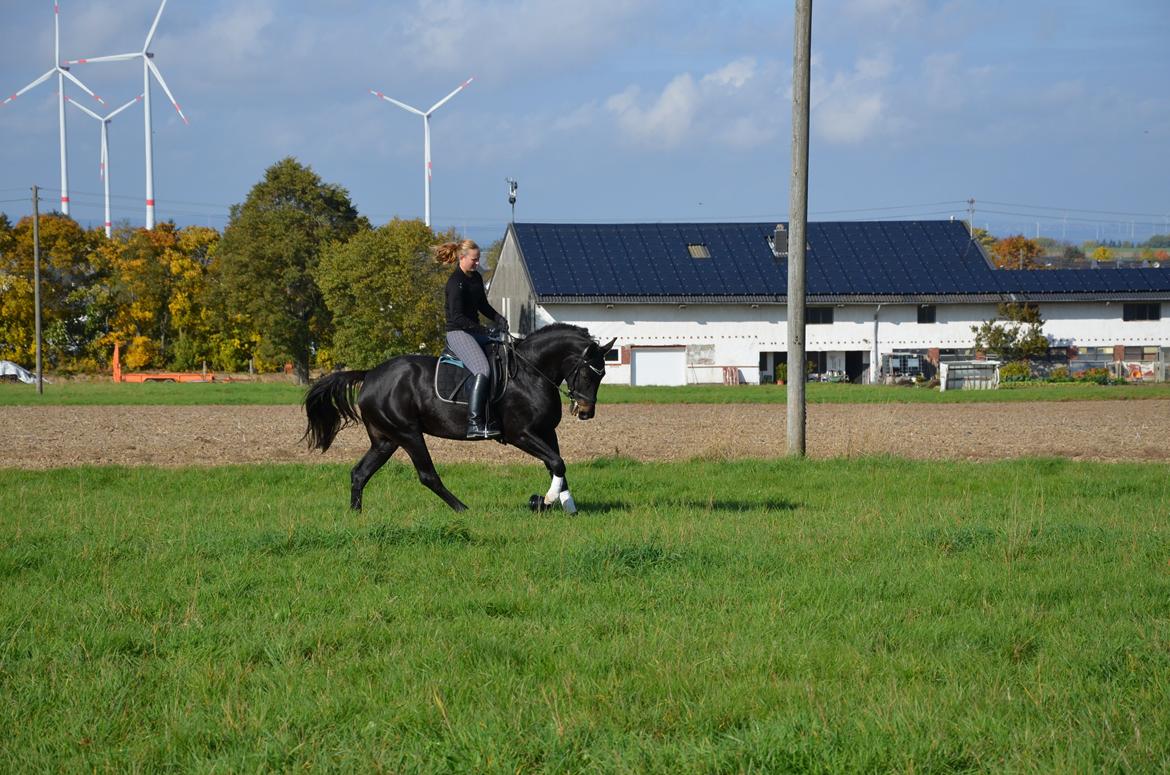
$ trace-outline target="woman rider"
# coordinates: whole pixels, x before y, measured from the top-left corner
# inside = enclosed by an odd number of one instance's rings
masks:
[[[445,296],[446,338],[449,348],[464,364],[474,376],[468,407],[467,439],[488,439],[500,436],[499,427],[489,427],[484,420],[489,391],[489,365],[482,346],[489,341],[487,330],[479,322],[480,313],[492,320],[498,328],[506,331],[508,327],[507,319],[490,306],[487,300],[482,277],[478,270],[480,249],[474,241],[466,239],[461,242],[448,242],[433,248],[435,259],[440,264],[456,264],[446,284]]]

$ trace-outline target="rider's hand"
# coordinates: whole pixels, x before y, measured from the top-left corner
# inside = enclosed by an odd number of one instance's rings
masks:
[[[500,331],[506,333],[509,331],[509,326],[507,318],[502,315],[498,315],[494,321],[496,328]]]

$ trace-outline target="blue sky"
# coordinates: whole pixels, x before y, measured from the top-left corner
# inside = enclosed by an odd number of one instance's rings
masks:
[[[508,215],[504,177],[519,179],[518,221],[774,220],[787,217],[790,149],[792,2],[655,2],[651,0],[556,0],[361,2],[354,0],[169,0],[153,45],[155,61],[191,122],[185,126],[154,87],[155,183],[159,218],[224,227],[229,204],[242,201],[268,165],[289,154],[348,189],[357,207],[375,222],[422,215],[422,120],[369,95],[370,87],[418,107],[428,107],[470,75],[476,80],[433,117],[433,220],[487,243],[502,233]],[[967,197],[976,198],[976,223],[999,233],[1118,239],[1170,230],[1170,2],[1162,0],[814,0],[810,217],[815,220],[965,216]],[[0,211],[22,216],[30,207],[17,200],[35,181],[55,197],[59,182],[54,87],[50,81],[0,109]],[[68,59],[138,50],[158,6],[157,0],[61,0],[62,57]],[[52,0],[8,1],[0,9],[0,93],[11,94],[52,66]],[[115,118],[110,131],[114,219],[143,223],[143,133],[140,107]],[[76,219],[93,226],[101,222],[98,122],[69,109],[70,185]],[[72,71],[115,106],[141,92],[140,64],[77,65]],[[72,85],[66,93],[89,101]]]

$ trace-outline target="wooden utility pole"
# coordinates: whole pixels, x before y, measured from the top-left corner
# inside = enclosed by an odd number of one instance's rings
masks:
[[[801,457],[805,456],[806,406],[805,277],[808,188],[810,70],[811,42],[812,0],[795,0],[792,124],[793,134],[789,218],[789,249],[787,291],[787,342],[788,364],[787,407],[787,452],[789,456]]]
[[[40,256],[39,233],[39,193],[38,186],[34,185],[32,189],[33,199],[33,232],[34,254],[34,290],[35,366],[37,389],[37,394],[43,394],[42,325],[42,317],[40,287]]]

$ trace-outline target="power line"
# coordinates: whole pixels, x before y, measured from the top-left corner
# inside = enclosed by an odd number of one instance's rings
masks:
[[[1059,215],[1052,215],[1040,213],[1025,213],[1009,211],[984,209],[980,208],[980,213],[988,213],[1000,215],[1005,215],[1034,220],[1039,219],[1058,221],[1065,220]],[[1115,219],[1109,220],[1078,217],[1068,220],[1072,223],[1115,224],[1129,223]],[[1158,226],[1158,221],[1133,221],[1144,226]]]
[[[1002,202],[980,199],[979,202],[994,205],[1010,207],[1020,207],[1028,209],[1051,210],[1063,212],[1076,212],[1105,215],[1111,215],[1158,218],[1164,218],[1167,213],[1144,213],[1098,210],[1031,205],[1026,204]]]
[[[812,214],[824,215],[831,214],[856,213],[865,212],[887,211],[903,209],[911,209],[949,205],[956,204],[966,204],[965,200],[951,200],[928,203],[905,205],[876,207],[833,210],[826,210],[812,211]]]

